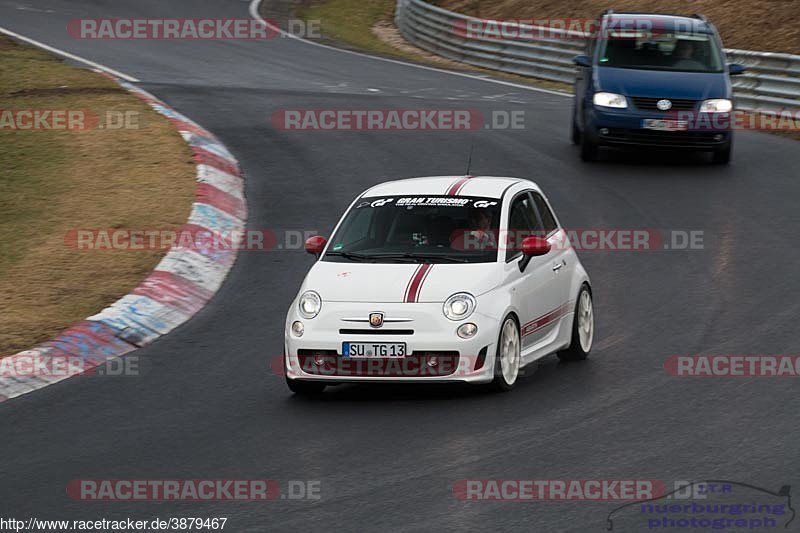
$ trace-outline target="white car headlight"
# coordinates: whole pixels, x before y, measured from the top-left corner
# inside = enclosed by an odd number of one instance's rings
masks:
[[[317,316],[321,310],[322,300],[318,293],[314,291],[306,291],[300,297],[298,306],[300,315],[307,319],[311,319]]]
[[[702,102],[700,112],[715,113],[726,113],[732,111],[733,107],[732,101],[728,99],[709,99]]]
[[[448,298],[445,302],[443,308],[444,315],[449,319],[455,321],[465,319],[471,315],[477,305],[475,299],[470,293],[456,293]]]
[[[622,95],[613,93],[603,92],[598,92],[594,94],[593,101],[594,105],[605,107],[618,108],[627,108],[628,106],[626,97]]]

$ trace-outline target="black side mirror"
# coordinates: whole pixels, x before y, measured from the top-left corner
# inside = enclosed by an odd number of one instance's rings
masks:
[[[591,60],[589,56],[583,55],[578,55],[573,58],[573,63],[578,66],[583,67],[591,67]]]
[[[728,71],[730,75],[738,75],[743,74],[746,70],[746,69],[743,65],[736,63],[732,63],[728,65]]]

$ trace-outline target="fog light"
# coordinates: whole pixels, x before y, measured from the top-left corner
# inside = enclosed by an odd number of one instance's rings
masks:
[[[609,133],[609,129],[607,128],[602,128],[598,130],[601,135],[608,135]]]
[[[427,358],[427,365],[430,367],[437,367],[438,365],[438,358],[435,356],[431,356]]]
[[[321,366],[325,363],[325,359],[324,356],[320,355],[315,355],[314,358],[314,362],[317,366]]]
[[[465,323],[458,327],[457,331],[457,335],[462,338],[467,339],[473,337],[477,333],[478,327],[473,323]]]
[[[721,134],[716,134],[717,135],[714,135],[713,139],[718,142],[723,140],[723,135]]]
[[[302,337],[304,333],[304,326],[302,322],[300,321],[294,321],[292,324],[291,329],[293,334],[297,337]]]

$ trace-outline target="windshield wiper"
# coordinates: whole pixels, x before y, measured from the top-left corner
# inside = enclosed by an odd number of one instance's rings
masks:
[[[421,260],[440,260],[455,263],[465,263],[469,262],[467,259],[451,256],[440,254],[412,253],[410,252],[406,252],[401,254],[386,254],[376,255],[372,257],[384,259],[398,259]]]
[[[411,253],[412,252],[398,253],[374,254],[364,254],[353,252],[344,252],[338,251],[326,253],[326,256],[332,256],[343,257],[350,260],[359,261],[391,260],[395,260],[409,262],[416,262],[430,260],[439,260],[454,263],[465,263],[470,262],[466,259],[447,255],[437,254]]]
[[[371,255],[367,255],[354,252],[328,252],[325,256],[339,256],[348,259],[356,261],[360,261],[371,260],[375,258]]]

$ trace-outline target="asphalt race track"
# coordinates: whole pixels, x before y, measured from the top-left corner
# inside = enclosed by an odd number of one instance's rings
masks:
[[[668,376],[662,365],[669,356],[679,354],[797,354],[798,280],[800,212],[800,151],[794,141],[764,134],[739,133],[730,167],[711,166],[703,159],[654,154],[613,156],[595,164],[582,164],[568,137],[570,98],[359,57],[283,38],[265,41],[79,41],[67,35],[66,22],[76,18],[248,18],[248,2],[231,0],[0,0],[0,26],[137,77],[143,87],[216,134],[243,164],[251,229],[329,232],[353,197],[368,186],[391,178],[464,173],[470,145],[475,146],[471,173],[530,177],[545,189],[566,227],[703,231],[704,249],[580,253],[593,282],[598,335],[591,359],[584,363],[564,365],[548,357],[508,395],[456,387],[344,386],[329,389],[319,401],[293,397],[269,363],[282,352],[284,315],[313,259],[301,250],[242,252],[227,282],[209,306],[185,326],[137,353],[147,362],[147,374],[138,378],[75,378],[0,405],[0,516],[66,519],[191,516],[228,517],[228,531],[367,530],[440,531],[473,530],[600,531],[615,504],[591,502],[463,502],[453,496],[453,484],[462,479],[503,478],[730,479],[776,490],[783,485],[800,486],[797,382],[792,379],[688,379]],[[74,501],[64,491],[70,479],[232,479],[319,480],[322,494],[318,501],[179,503]],[[280,109],[430,109],[525,110],[525,130],[458,132],[290,132],[273,129],[270,116]]]

